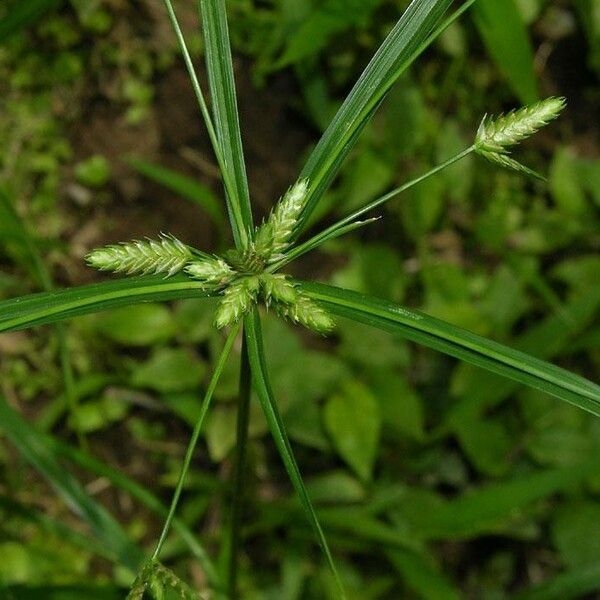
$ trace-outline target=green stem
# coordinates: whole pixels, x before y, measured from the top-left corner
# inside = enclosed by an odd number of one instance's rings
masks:
[[[230,541],[228,561],[228,574],[227,581],[229,597],[233,599],[237,598],[237,585],[238,561],[240,542],[240,532],[244,502],[245,474],[249,427],[251,388],[251,374],[246,340],[244,335],[241,360],[237,424],[237,437],[232,492],[232,502],[230,520]]]
[[[308,252],[318,247],[323,243],[334,237],[338,230],[347,226],[355,221],[368,212],[395,198],[395,197],[464,158],[474,151],[474,146],[472,146],[418,177],[398,187],[335,223],[318,234],[289,251],[281,260],[268,267],[267,271],[272,272],[276,271]]]
[[[195,71],[191,57],[173,7],[171,0],[164,0],[171,23],[176,35],[184,61],[208,131],[209,136],[223,179],[226,195],[230,199],[228,203],[232,217],[232,225],[236,232],[235,238],[240,240],[240,246],[244,249],[249,241],[240,208],[237,189],[230,175],[230,171],[227,167],[219,141],[197,76]]]
[[[201,432],[204,421],[211,403],[214,391],[224,368],[229,355],[240,328],[240,324],[236,324],[232,329],[227,339],[216,366],[205,395],[200,414],[188,446],[180,474],[165,523],[151,560],[157,560],[164,544],[172,523],[194,452],[197,443]]]

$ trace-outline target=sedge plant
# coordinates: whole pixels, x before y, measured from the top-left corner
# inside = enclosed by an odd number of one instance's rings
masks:
[[[552,395],[600,417],[600,388],[586,379],[548,363],[429,316],[374,297],[320,283],[294,280],[282,271],[291,262],[331,240],[372,223],[377,218],[367,214],[468,155],[475,154],[499,167],[538,178],[542,177],[513,158],[510,151],[560,114],[566,104],[563,98],[550,98],[501,116],[484,116],[471,146],[451,158],[306,239],[302,237],[319,202],[338,173],[364,127],[395,82],[432,41],[476,1],[469,0],[447,17],[452,0],[414,0],[384,41],[319,141],[298,177],[259,226],[254,224],[240,130],[227,23],[225,0],[198,0],[205,40],[211,110],[200,85],[171,1],[164,0],[222,175],[225,200],[232,230],[233,248],[218,257],[191,246],[165,232],[152,239],[136,240],[93,250],[87,256],[87,264],[99,270],[129,275],[122,279],[0,302],[0,331],[12,331],[67,319],[75,316],[146,301],[217,297],[219,301],[214,318],[214,326],[227,332],[224,346],[208,386],[161,534],[148,560],[140,568],[128,597],[140,599],[147,593],[161,599],[168,589],[181,599],[201,597],[160,563],[161,552],[172,525],[178,534],[190,536],[175,515],[188,470],[218,381],[237,338],[243,336],[238,405],[237,439],[232,486],[232,500],[223,552],[226,573],[223,578],[202,549],[198,553],[215,596],[234,598],[238,596],[237,573],[251,389],[258,397],[275,444],[335,580],[340,599],[346,595],[322,526],[305,486],[273,394],[263,346],[260,306],[273,311],[282,319],[324,337],[342,325],[337,320],[344,317],[389,332]]]

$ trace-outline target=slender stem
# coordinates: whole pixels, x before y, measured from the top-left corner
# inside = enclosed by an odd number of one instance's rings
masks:
[[[316,248],[329,239],[341,228],[345,227],[365,214],[370,211],[395,198],[395,197],[464,158],[474,151],[474,146],[472,146],[418,177],[398,187],[342,219],[291,250],[279,261],[267,268],[268,272],[273,272],[281,268],[295,259]]]
[[[249,427],[251,388],[251,374],[246,340],[244,335],[240,369],[238,408],[237,423],[237,435],[235,461],[233,478],[231,511],[230,520],[230,543],[229,547],[227,584],[229,597],[233,599],[237,598],[237,583],[238,561],[240,542],[240,532],[244,502],[245,474]]]
[[[239,205],[237,190],[225,161],[220,143],[214,126],[187,46],[173,7],[171,0],[164,0],[171,23],[176,35],[184,61],[188,71],[194,91],[198,101],[202,115],[206,125],[211,143],[223,178],[226,194],[231,199],[228,203],[232,216],[232,225],[236,230],[243,248],[247,245],[248,241],[247,233]]]
[[[214,371],[205,395],[199,417],[192,434],[183,463],[179,479],[177,483],[168,514],[163,527],[160,537],[153,554],[150,560],[157,560],[167,537],[183,488],[197,442],[199,438],[204,421],[211,403],[214,391],[224,368],[229,355],[240,328],[240,324],[236,324],[229,334]]]

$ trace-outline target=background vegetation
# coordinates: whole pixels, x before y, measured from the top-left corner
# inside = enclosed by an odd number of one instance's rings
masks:
[[[332,340],[319,339],[266,318],[266,347],[276,392],[299,461],[345,579],[355,598],[578,598],[600,590],[600,421],[546,396],[381,333],[346,321]],[[326,220],[346,213],[469,145],[480,118],[549,95],[565,95],[570,106],[563,117],[524,146],[524,162],[550,175],[546,186],[469,158],[385,207],[388,218],[294,266],[295,275],[317,278],[415,307],[593,378],[598,364],[600,158],[598,154],[600,95],[600,13],[597,1],[480,0],[475,10],[449,30],[397,85],[364,135],[318,216]],[[167,231],[203,249],[221,249],[228,243],[217,171],[162,4],[157,1],[88,0],[4,2],[0,14],[0,298],[99,278],[81,259],[93,246]],[[214,306],[207,300],[145,305],[72,320],[67,326],[0,336],[0,578],[0,598],[121,598],[140,548],[155,539],[161,522],[156,502],[168,503],[210,369],[223,340],[210,326]],[[296,177],[300,163],[407,2],[391,0],[232,0],[228,2],[251,192],[262,216]],[[244,598],[324,598],[334,590],[270,439],[258,406],[254,406],[243,563],[241,582]],[[236,360],[223,376],[183,500],[182,520],[212,551],[219,547],[235,433]],[[201,590],[207,577],[188,547],[174,534],[163,555],[173,569]],[[202,54],[195,3],[181,0],[177,5],[197,58]]]

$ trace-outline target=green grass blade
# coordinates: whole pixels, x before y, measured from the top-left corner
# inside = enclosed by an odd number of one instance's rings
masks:
[[[192,178],[162,166],[139,159],[132,158],[127,161],[138,173],[168,189],[177,195],[190,201],[203,209],[218,227],[221,234],[223,234],[226,221],[220,202],[210,189]]]
[[[86,492],[79,482],[61,465],[56,454],[50,446],[44,442],[45,438],[25,421],[0,397],[0,427],[19,452],[50,484],[71,509],[88,524],[98,539],[118,562],[134,572],[143,559],[143,553],[128,537],[118,522]]]
[[[121,471],[110,466],[82,451],[53,437],[46,437],[47,442],[56,454],[70,461],[86,471],[107,479],[116,487],[126,492],[159,517],[166,518],[168,509],[158,498],[144,487],[128,477]],[[196,538],[193,532],[182,521],[175,517],[172,522],[172,526],[193,555],[199,562],[207,576],[209,583],[217,590],[221,586],[217,571],[206,551]]]
[[[529,36],[515,0],[478,0],[474,8],[473,16],[480,34],[489,53],[507,79],[515,94],[524,105],[531,104],[538,100],[537,86],[534,69],[534,55]]]
[[[165,542],[175,515],[177,507],[200,435],[206,417],[212,402],[214,392],[218,382],[224,369],[232,348],[240,329],[239,323],[234,326],[229,334],[223,349],[219,357],[207,389],[202,403],[201,410],[196,423],[182,464],[181,470],[169,510],[168,514],[165,520],[162,531],[152,556],[151,560],[155,561],[159,559],[160,552]]]
[[[340,595],[345,598],[343,587],[323,531],[307,491],[297,464],[271,388],[264,352],[261,325],[258,311],[256,307],[244,320],[244,329],[254,386],[256,392],[260,401],[275,443],[296,492],[312,526],[334,576],[339,587]]]
[[[303,283],[301,287],[312,299],[322,302],[332,313],[371,325],[440,351],[477,366],[546,392],[600,417],[600,387],[592,382],[558,367],[465,330],[421,313],[403,308],[393,303],[354,292],[316,283]]]
[[[369,119],[398,78],[425,47],[424,41],[431,40],[430,36],[451,4],[453,0],[413,0],[366,68],[307,161],[300,177],[310,179],[309,199],[299,226],[306,223],[320,198],[339,170],[343,161],[352,149]]]
[[[50,292],[30,295],[0,302],[0,332],[18,330],[55,322],[81,315],[143,302],[180,299],[193,297],[200,298],[210,296],[202,289],[203,284],[181,275],[166,280],[160,276],[152,276],[134,277]]]
[[[229,201],[237,203],[247,231],[251,231],[253,222],[237,104],[233,67],[227,20],[225,0],[198,0],[202,20],[205,43],[206,60],[212,104],[213,117],[218,140],[221,146],[224,160],[224,168],[233,174],[236,196]]]

